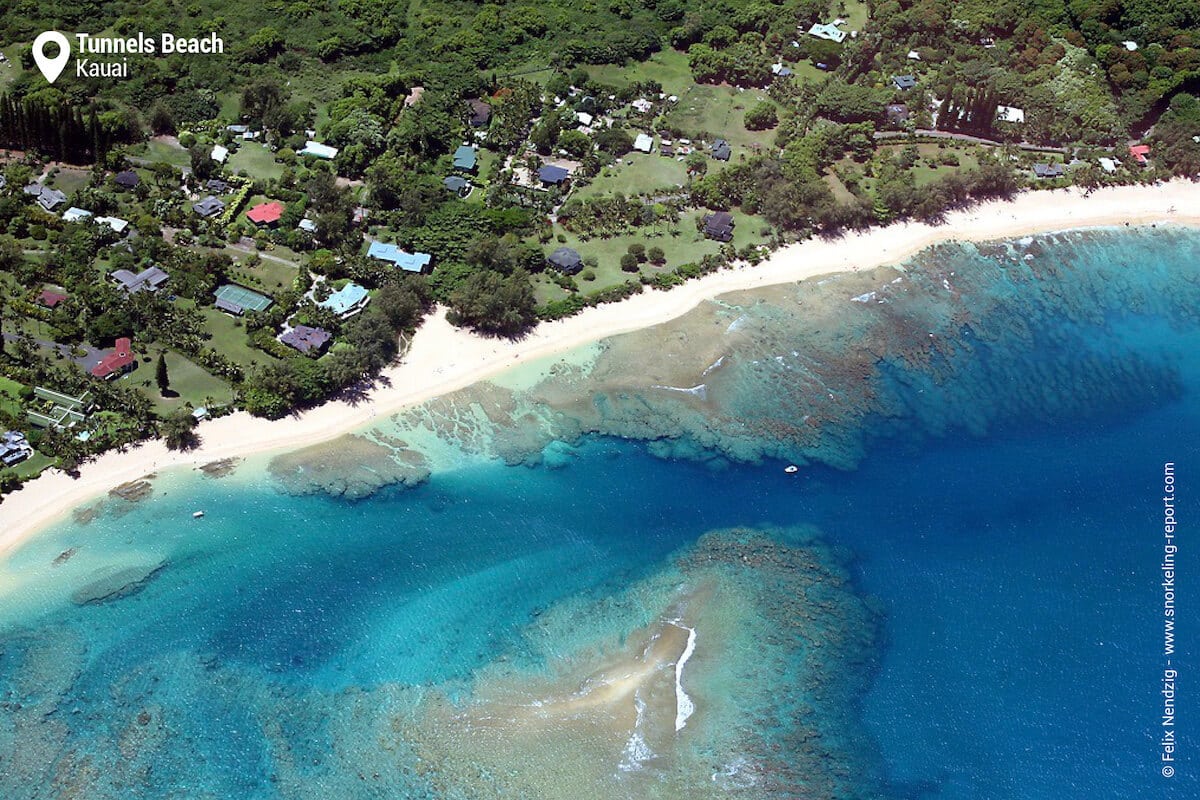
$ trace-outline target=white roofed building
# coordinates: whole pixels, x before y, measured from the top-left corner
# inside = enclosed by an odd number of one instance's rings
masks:
[[[312,140],[309,140],[299,154],[330,160],[336,158],[339,151],[338,149]]]
[[[1000,121],[1014,123],[1025,123],[1025,113],[1023,109],[1015,107],[1001,105],[997,107],[997,119]]]

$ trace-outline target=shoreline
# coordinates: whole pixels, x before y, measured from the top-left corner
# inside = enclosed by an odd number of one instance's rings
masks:
[[[619,302],[587,309],[570,318],[542,324],[519,341],[487,339],[449,325],[441,308],[420,326],[403,361],[386,369],[365,401],[354,403],[338,400],[274,422],[255,418],[243,411],[199,425],[200,447],[188,452],[169,451],[160,439],[103,455],[81,466],[79,479],[52,468],[0,501],[0,556],[7,555],[43,529],[66,518],[73,508],[106,493],[110,488],[162,469],[198,466],[223,459],[297,449],[351,433],[403,409],[482,381],[523,363],[560,354],[595,341],[662,323],[683,315],[705,301],[727,293],[799,281],[833,273],[868,270],[906,260],[932,245],[944,242],[1001,240],[1071,229],[1144,225],[1162,223],[1200,226],[1200,184],[1179,180],[1160,185],[1109,187],[1086,197],[1077,189],[1026,191],[1010,201],[994,201],[948,215],[944,224],[902,223],[855,233],[833,240],[814,239],[781,248],[757,266],[741,265],[694,279],[668,291],[649,290]]]

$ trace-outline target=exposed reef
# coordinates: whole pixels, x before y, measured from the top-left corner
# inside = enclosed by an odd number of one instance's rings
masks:
[[[383,487],[398,484],[409,486],[417,485],[428,479],[430,472],[425,456],[409,448],[401,441],[377,436],[347,435],[334,440],[280,455],[270,462],[269,471],[287,492],[300,495],[322,492],[352,500],[366,498]]]

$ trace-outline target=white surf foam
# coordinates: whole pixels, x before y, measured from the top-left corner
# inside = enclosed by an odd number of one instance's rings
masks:
[[[677,732],[684,728],[688,719],[695,711],[695,704],[683,688],[681,683],[684,666],[694,652],[696,640],[696,630],[676,622],[676,625],[688,631],[688,640],[683,652],[675,665],[675,678],[677,709],[675,728]]]

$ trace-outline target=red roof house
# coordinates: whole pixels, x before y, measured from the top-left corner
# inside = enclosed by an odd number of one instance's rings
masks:
[[[135,364],[136,358],[131,348],[131,340],[125,337],[116,340],[115,349],[92,368],[91,372],[93,376],[107,380],[121,375],[131,370]]]
[[[283,204],[279,202],[271,202],[261,204],[249,210],[246,214],[249,219],[257,225],[273,225],[278,223],[285,209]]]
[[[42,292],[38,298],[38,302],[46,308],[54,308],[61,303],[68,299],[67,295],[47,289]]]
[[[1130,154],[1140,165],[1145,166],[1148,164],[1148,156],[1151,150],[1150,146],[1145,144],[1129,145],[1129,150]]]

